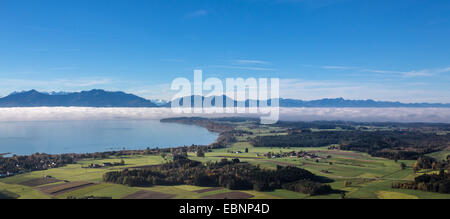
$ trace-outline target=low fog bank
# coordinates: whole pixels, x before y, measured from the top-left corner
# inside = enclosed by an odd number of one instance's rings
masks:
[[[441,123],[450,123],[450,108],[282,108],[280,115],[280,120],[293,121],[304,121],[327,120],[337,120],[361,122],[418,122]]]
[[[191,116],[210,117],[208,118],[219,117],[246,116],[256,117],[260,115],[251,114],[181,114],[173,113],[170,108],[99,108],[77,107],[38,107],[34,108],[0,108],[0,121],[38,121],[61,120],[100,120],[123,119],[158,119],[174,117]],[[291,121],[337,120],[364,122],[431,122],[450,123],[450,108],[280,108],[280,120]]]

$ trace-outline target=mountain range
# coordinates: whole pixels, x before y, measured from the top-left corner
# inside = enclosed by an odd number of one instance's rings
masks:
[[[71,106],[78,107],[170,107],[172,102],[160,100],[150,100],[131,94],[119,91],[114,92],[98,89],[94,89],[89,91],[73,92],[39,92],[34,90],[12,93],[6,97],[0,98],[0,107],[41,107],[45,106],[50,107],[67,107]],[[313,100],[308,101],[293,99],[287,99],[279,98],[279,105],[282,107],[423,107],[431,107],[450,108],[450,104],[436,103],[408,103],[368,100],[348,100],[341,98]],[[207,97],[197,96],[190,97],[192,107],[195,97],[204,100],[211,101],[214,107],[216,98],[222,98],[224,105],[228,101],[238,106],[238,101],[235,101],[226,96]],[[246,100],[245,102],[241,102],[241,104],[250,105],[251,100]],[[178,99],[179,103],[183,104],[183,99]],[[269,100],[269,105],[274,100]],[[255,104],[260,104],[257,100]]]
[[[87,91],[65,93],[67,92],[50,93],[40,92],[34,90],[19,92],[15,92],[3,98],[0,98],[0,107],[38,107],[45,106],[54,107],[58,106],[97,107],[157,107],[157,105],[149,100],[139,97],[135,95],[122,92],[111,92],[98,89]]]

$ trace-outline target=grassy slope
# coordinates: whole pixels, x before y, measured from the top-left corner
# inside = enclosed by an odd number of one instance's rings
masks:
[[[445,151],[440,151],[428,154],[426,155],[432,157],[438,160],[444,160],[446,159],[449,154],[450,156],[450,150],[443,150]]]

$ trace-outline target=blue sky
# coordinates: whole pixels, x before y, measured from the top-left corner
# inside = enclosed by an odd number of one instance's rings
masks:
[[[0,9],[0,96],[4,96],[14,91],[34,89],[45,91],[77,91],[95,88],[127,91],[149,98],[171,99],[170,82],[177,77],[193,78],[193,69],[202,69],[205,77],[276,77],[281,79],[281,96],[288,98],[311,99],[342,97],[350,99],[370,99],[409,102],[439,102],[450,103],[450,2],[446,0],[239,0],[163,0],[159,1],[141,0],[118,1],[96,0],[39,0],[3,0]]]

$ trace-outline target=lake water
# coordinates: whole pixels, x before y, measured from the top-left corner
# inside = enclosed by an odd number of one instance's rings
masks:
[[[161,123],[157,120],[109,120],[107,121],[36,121],[14,122],[0,122],[0,154],[9,152],[13,154],[26,155],[38,152],[52,154],[97,152],[127,149],[136,149],[172,147],[195,144],[209,144],[215,141],[219,134],[210,132],[204,128],[195,126],[171,123]]]

